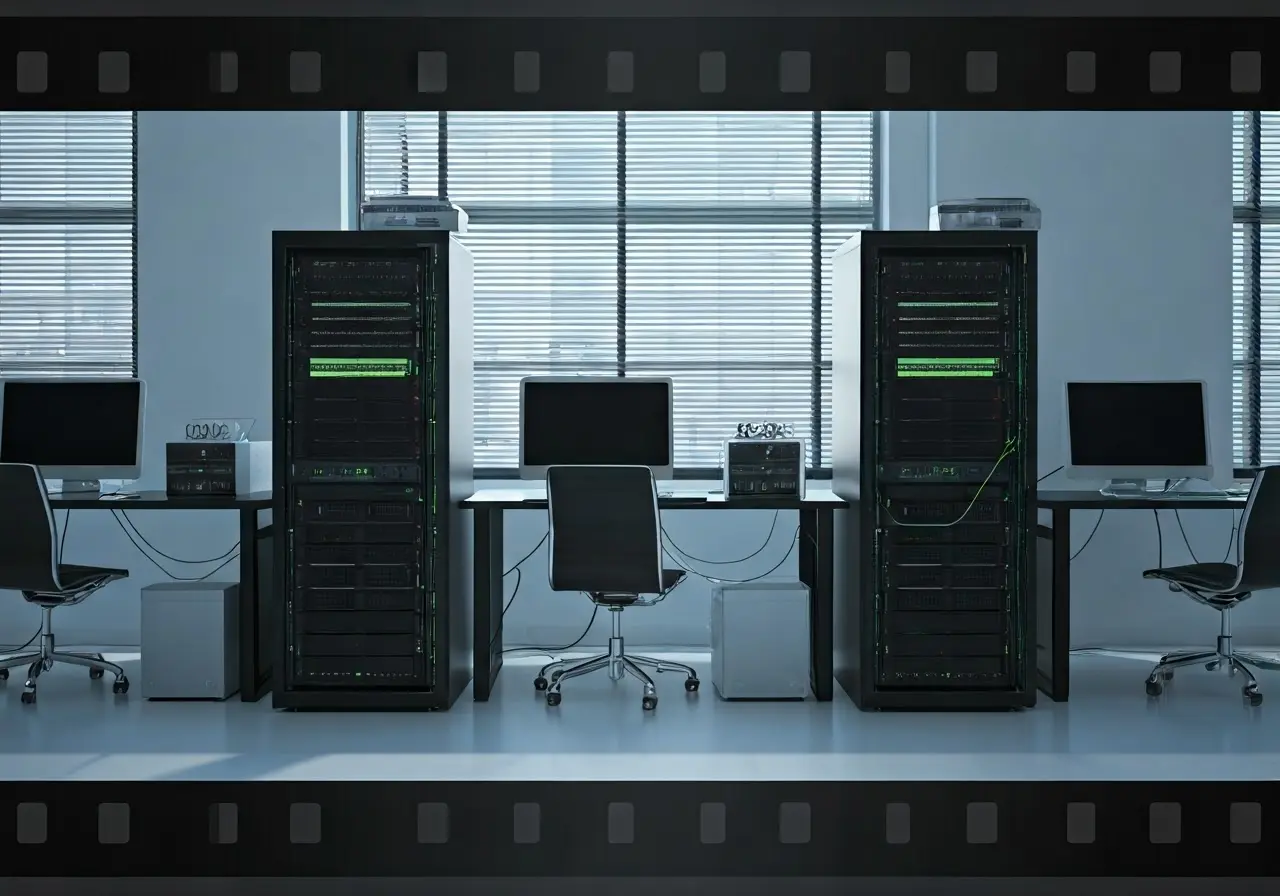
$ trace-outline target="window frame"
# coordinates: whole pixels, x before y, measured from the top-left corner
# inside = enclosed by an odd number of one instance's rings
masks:
[[[823,330],[823,259],[822,141],[821,112],[812,112],[810,213],[812,254],[810,328],[810,420],[813,457],[819,462],[807,470],[807,479],[831,480],[830,459],[822,457],[822,377],[831,370],[831,358],[822,356]],[[862,217],[840,217],[838,224],[861,223],[865,229],[877,229],[881,220],[882,171],[881,166],[881,112],[871,110],[871,181],[869,214]],[[437,153],[438,195],[448,195],[448,111],[440,111]],[[359,112],[355,160],[360,201],[366,198],[364,146],[365,112]],[[675,478],[679,480],[719,480],[723,475],[719,467],[676,467]],[[475,473],[478,478],[504,480],[519,479],[519,470],[514,467],[477,467]],[[407,141],[401,144],[401,183],[408,186],[410,153]],[[619,283],[619,342],[625,344],[624,287]],[[626,162],[619,159],[619,209],[623,208],[621,191],[625,189]],[[621,110],[618,114],[619,146],[625,145],[626,112]],[[625,357],[618,357],[619,375],[625,371]],[[619,266],[625,265],[624,249],[620,247]]]
[[[138,378],[139,339],[138,290],[138,113],[134,110],[130,115],[131,185],[130,208],[126,217],[118,213],[108,213],[98,210],[73,208],[49,210],[16,205],[0,206],[0,225],[19,226],[25,224],[42,223],[41,218],[46,215],[58,223],[71,224],[128,223],[130,228],[131,306],[131,352],[130,377]],[[73,378],[89,376],[108,376],[98,371],[89,372],[69,369],[61,373],[53,374],[42,373],[40,378]],[[0,364],[0,380],[10,375]],[[14,371],[13,379],[23,377],[22,371]]]

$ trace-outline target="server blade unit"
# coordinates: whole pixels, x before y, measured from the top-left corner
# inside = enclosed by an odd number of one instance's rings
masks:
[[[835,490],[853,505],[836,523],[836,677],[861,708],[914,709],[1015,708],[1033,705],[1036,694],[1033,658],[1035,481],[1035,232],[946,232],[864,232],[835,256],[834,345],[851,347],[833,357],[833,470]]]
[[[273,699],[278,708],[448,708],[469,682],[471,589],[466,560],[469,533],[458,506],[472,487],[471,270],[469,254],[446,233],[275,233],[276,297],[276,522],[287,529],[277,543],[277,587],[284,619]]]

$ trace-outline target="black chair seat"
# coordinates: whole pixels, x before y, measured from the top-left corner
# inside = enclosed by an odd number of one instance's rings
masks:
[[[100,587],[114,580],[128,578],[129,574],[127,570],[99,567],[59,564],[57,568],[59,581],[61,582],[65,596],[69,599],[85,588],[93,586]],[[46,602],[55,601],[59,595],[52,592],[24,592],[24,598]]]
[[[590,595],[593,602],[599,605],[613,607],[625,607],[635,604],[639,599],[639,595],[631,593],[592,592]]]
[[[686,571],[682,569],[664,569],[662,575],[663,593],[669,591],[681,582],[686,577]]]
[[[1228,593],[1235,585],[1238,573],[1237,566],[1229,563],[1199,563],[1167,568],[1146,570],[1143,574],[1144,578],[1161,580],[1212,593]]]

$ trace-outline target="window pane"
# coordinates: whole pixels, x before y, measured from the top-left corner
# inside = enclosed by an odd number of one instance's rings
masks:
[[[0,375],[133,375],[135,370],[134,331],[134,123],[132,113],[98,112],[39,113],[0,112]]]
[[[718,466],[721,440],[742,420],[785,419],[829,459],[830,381],[815,400],[815,375],[830,360],[830,252],[873,219],[873,113],[636,112],[618,113],[444,113],[408,113],[394,112],[363,115],[365,192],[436,193],[443,158],[449,194],[470,216],[471,232],[462,238],[476,254],[477,466],[513,468],[517,459],[517,381],[523,376],[554,371],[613,375],[624,360],[627,373],[671,376],[676,382],[676,462],[680,468]],[[440,133],[448,134],[446,152],[437,145]]]
[[[627,227],[626,366],[628,374],[672,376],[675,380],[676,464],[681,467],[718,467],[720,441],[731,436],[738,422],[767,419],[794,424],[798,433],[810,438],[812,347],[812,246],[810,225],[677,225],[644,224]]]

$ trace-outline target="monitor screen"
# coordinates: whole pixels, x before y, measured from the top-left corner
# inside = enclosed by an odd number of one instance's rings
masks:
[[[1071,465],[1079,467],[1136,467],[1191,468],[1209,466],[1204,388],[1201,382],[1076,382],[1067,384],[1067,403]]]
[[[632,465],[662,468],[671,467],[672,387],[668,379],[593,378],[544,380],[534,378],[522,382],[521,466],[538,468],[559,465]]]
[[[0,423],[0,462],[32,464],[44,468],[80,468],[133,467],[139,463],[139,423],[142,383],[136,380],[14,381],[3,383]]]

